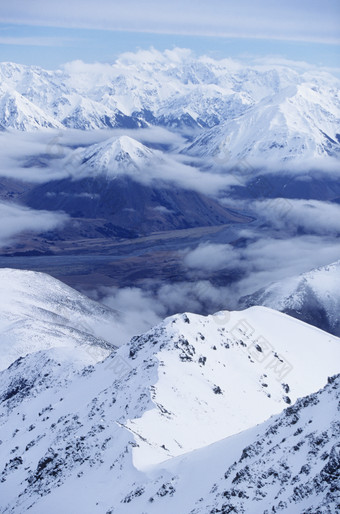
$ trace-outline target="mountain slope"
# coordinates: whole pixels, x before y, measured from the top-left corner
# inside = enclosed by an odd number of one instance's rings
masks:
[[[62,124],[58,121],[46,113],[38,106],[29,101],[17,92],[13,90],[10,90],[1,86],[0,93],[0,123],[3,128],[9,128],[24,131],[33,129],[50,128],[62,128]]]
[[[294,405],[258,426],[209,446],[175,459],[153,469],[145,479],[132,484],[131,489],[119,506],[119,512],[126,513],[145,512],[149,514],[161,511],[167,514],[174,512],[205,514],[229,513],[233,512],[261,514],[272,512],[316,514],[316,512],[332,514],[339,509],[339,498],[338,489],[340,456],[338,440],[340,428],[337,413],[337,408],[340,396],[340,376],[329,378],[327,386],[318,392],[298,400]],[[52,498],[58,498],[55,493],[46,505],[51,505]],[[115,508],[117,504],[111,503],[111,508]]]
[[[292,85],[282,90],[271,97],[266,97],[254,106],[248,109],[244,114],[211,129],[196,139],[188,148],[189,152],[194,155],[215,157],[221,160],[221,164],[227,167],[231,166],[244,159],[250,159],[253,165],[264,164],[268,167],[282,163],[297,162],[301,159],[311,161],[326,155],[333,157],[339,156],[340,148],[338,137],[340,125],[340,109],[333,110],[328,98],[324,98],[316,89],[305,85]],[[223,163],[223,153],[225,158]]]
[[[254,305],[261,305],[275,309],[300,319],[338,336],[340,335],[340,260],[334,263],[312,270],[301,275],[292,277],[280,282],[274,283],[248,296],[241,298],[240,305],[244,308]]]
[[[86,148],[78,149],[59,161],[59,168],[69,172],[70,178],[52,181],[31,188],[24,196],[25,203],[33,208],[64,211],[74,218],[80,218],[79,223],[88,223],[90,227],[82,232],[88,237],[87,233],[93,233],[93,219],[102,221],[103,226],[99,228],[100,236],[131,238],[160,231],[222,225],[232,223],[251,223],[252,218],[234,210],[225,208],[215,199],[201,192],[202,186],[196,183],[202,178],[208,182],[209,178],[199,174],[194,168],[189,167],[189,171],[159,150],[152,149],[130,137],[125,135],[119,137],[115,136]]]
[[[0,369],[4,369],[17,359],[27,354],[54,347],[67,347],[71,349],[83,349],[84,364],[94,363],[105,358],[115,347],[116,340],[114,331],[118,321],[117,315],[109,309],[94,302],[50,276],[40,273],[10,269],[0,269],[0,331],[1,335],[0,350]]]
[[[94,219],[103,222],[96,236],[132,238],[157,232],[198,227],[215,226],[233,223],[250,223],[253,218],[235,210],[227,209],[211,197],[183,187],[176,187],[160,178],[151,180],[148,176],[148,167],[142,169],[138,167],[144,157],[132,161],[130,155],[124,152],[116,154],[124,160],[113,161],[112,168],[105,165],[101,172],[100,164],[92,168],[85,163],[74,170],[72,178],[49,182],[31,189],[25,196],[25,204],[35,209],[61,210],[78,219],[81,224],[88,223],[89,228],[81,231],[82,237],[94,237],[89,235],[94,231]],[[79,240],[79,226],[76,225],[72,237]],[[58,237],[64,238],[67,232],[63,230]],[[153,175],[157,176],[157,171],[153,168]]]
[[[103,362],[82,371],[75,369],[71,378],[68,365],[58,366],[54,349],[28,355],[0,374],[1,412],[0,494],[4,507],[2,512],[25,511],[29,506],[32,513],[53,512],[60,508],[87,513],[100,512],[175,512],[179,504],[182,512],[215,512],[197,504],[204,491],[213,491],[204,497],[209,506],[220,500],[212,486],[234,462],[241,459],[243,447],[255,443],[255,450],[248,451],[247,455],[266,457],[266,444],[272,445],[273,466],[280,462],[282,438],[288,436],[286,448],[291,446],[294,415],[285,422],[279,417],[273,422],[283,427],[277,429],[277,437],[263,441],[263,434],[270,429],[271,421],[262,427],[252,428],[302,395],[320,388],[338,366],[340,348],[338,339],[287,316],[264,308],[253,308],[245,311],[205,317],[188,314],[174,316],[143,336],[136,337]],[[330,452],[334,435],[333,411],[320,401],[320,409],[328,408],[326,417],[315,416],[315,425],[308,426],[305,433],[329,430],[324,444],[307,443],[325,449],[331,465]],[[319,451],[307,458],[314,476],[328,463],[320,464]],[[274,492],[267,474],[264,507],[271,505],[267,498]],[[302,461],[289,458],[295,474]],[[250,432],[221,441],[245,429]],[[251,461],[256,471],[261,464],[255,458]],[[306,430],[305,418],[308,412],[301,421],[301,430]],[[18,375],[25,387],[18,388]],[[18,412],[22,422],[17,427]],[[218,493],[225,491],[219,483]],[[320,496],[317,501],[322,502],[326,496]],[[207,465],[212,473],[206,476]],[[244,481],[251,480],[244,472]]]
[[[92,130],[125,126],[125,128],[137,128],[139,125],[137,121],[134,121],[119,111],[113,110],[99,102],[86,98],[75,99],[76,104],[68,113],[66,117],[61,121],[64,127],[85,130]]]

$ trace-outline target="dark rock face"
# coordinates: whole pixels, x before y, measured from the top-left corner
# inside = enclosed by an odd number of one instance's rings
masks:
[[[75,218],[90,219],[102,219],[106,221],[100,231],[102,235],[132,238],[142,234],[146,234],[157,231],[219,225],[251,221],[251,218],[225,208],[216,201],[209,197],[193,191],[169,187],[165,184],[156,184],[144,185],[127,177],[111,180],[104,177],[86,178],[77,181],[68,179],[52,182],[36,187],[27,194],[26,204],[34,209],[61,210]]]

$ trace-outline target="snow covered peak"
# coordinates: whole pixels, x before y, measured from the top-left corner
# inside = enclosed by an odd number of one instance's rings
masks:
[[[113,109],[107,106],[102,103],[89,98],[83,98],[73,94],[65,97],[66,102],[68,105],[66,109],[67,114],[62,121],[62,123],[65,127],[86,130],[93,130],[107,128],[112,128],[117,126],[116,117],[117,109]],[[61,112],[65,112],[65,108]]]
[[[340,345],[338,339],[283,314],[261,307],[254,307],[240,312],[223,312],[207,317],[190,314],[179,315],[168,319],[160,326],[130,343],[129,357],[140,370],[156,367],[150,378],[158,371],[157,382],[152,381],[152,399],[155,406],[147,410],[140,418],[131,420],[126,425],[139,439],[139,447],[134,450],[134,463],[139,468],[190,451],[246,429],[267,419],[271,414],[280,412],[285,405],[294,402],[297,398],[321,387],[329,374],[334,374],[338,368],[335,358],[340,357]]]
[[[92,169],[99,173],[107,173],[107,175],[129,172],[137,172],[142,170],[147,167],[156,160],[160,160],[160,153],[150,149],[136,140],[128,136],[120,136],[111,138],[103,142],[91,146],[80,154],[78,154],[78,158],[81,162],[83,167]]]
[[[117,316],[113,311],[92,301],[59,281],[45,274],[35,272],[1,268],[0,273],[0,369],[4,369],[19,357],[48,348],[59,347],[78,348],[82,350],[84,363],[93,363],[103,359],[115,348],[115,329],[117,322]]]
[[[61,123],[56,120],[51,116],[46,113],[39,107],[34,104],[14,90],[2,85],[0,91],[0,124],[5,128],[9,128],[24,131],[33,129],[50,128],[62,128]]]

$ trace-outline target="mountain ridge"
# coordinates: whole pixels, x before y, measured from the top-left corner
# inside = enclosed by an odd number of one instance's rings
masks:
[[[286,315],[264,307],[253,307],[243,311],[223,311],[206,317],[189,313],[175,315],[115,350],[92,361],[83,357],[93,353],[81,345],[73,347],[67,344],[68,333],[63,334],[60,347],[40,347],[33,353],[23,354],[8,367],[0,372],[0,492],[2,513],[30,511],[35,514],[56,513],[62,507],[69,511],[87,514],[106,512],[128,514],[178,511],[179,506],[184,514],[216,513],[231,510],[249,511],[249,505],[259,507],[253,512],[261,512],[273,505],[288,513],[301,507],[307,512],[336,503],[334,488],[338,462],[336,406],[339,394],[339,378],[330,378],[325,389],[315,394],[337,370],[340,354],[340,339]],[[96,305],[77,293],[75,304],[72,291],[45,275],[5,270],[13,277],[7,290],[15,293],[8,306],[12,312],[17,301],[26,303],[27,314],[42,304],[57,303],[70,311],[70,325],[74,326]],[[16,274],[23,278],[19,295],[13,278]],[[48,301],[48,285],[53,285],[55,296]]]

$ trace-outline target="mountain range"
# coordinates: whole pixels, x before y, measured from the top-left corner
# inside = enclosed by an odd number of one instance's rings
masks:
[[[339,80],[326,72],[309,69],[303,66],[284,64],[275,67],[263,64],[248,66],[228,60],[215,60],[205,57],[196,57],[186,50],[161,53],[154,51],[123,55],[112,65],[88,65],[77,61],[66,65],[60,70],[48,71],[38,67],[7,63],[0,63],[0,124],[4,129],[29,130],[40,128],[73,128],[87,130],[122,127],[129,128],[161,126],[173,129],[194,130],[193,140],[181,150],[192,155],[212,159],[212,164],[228,167],[244,159],[252,159],[255,166],[264,165],[269,157],[270,164],[288,165],[307,160],[316,167],[321,166],[324,158],[339,156],[340,142],[340,111]]]

